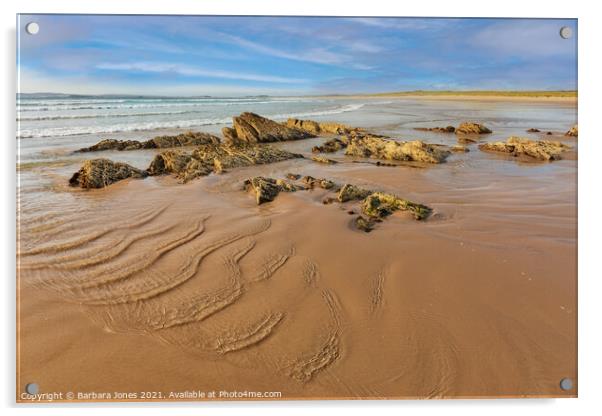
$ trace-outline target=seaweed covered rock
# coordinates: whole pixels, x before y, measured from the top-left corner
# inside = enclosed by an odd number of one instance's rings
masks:
[[[227,139],[229,143],[235,144],[240,142],[253,144],[254,143],[272,142],[303,139],[311,137],[315,137],[315,135],[303,130],[292,128],[282,124],[250,112],[245,112],[237,116],[233,117],[233,128],[222,128],[222,132]]]
[[[152,175],[173,174],[183,182],[215,172],[219,173],[227,169],[256,165],[274,163],[295,158],[302,158],[302,155],[293,153],[270,146],[264,145],[246,145],[230,146],[223,144],[209,144],[196,147],[190,154],[174,150],[165,151],[155,156],[148,169],[148,173]]]
[[[153,148],[168,148],[173,147],[196,146],[210,144],[219,144],[221,140],[219,137],[203,132],[195,132],[189,131],[175,136],[171,135],[158,136],[150,140],[149,142],[153,143]]]
[[[312,189],[316,187],[319,187],[323,189],[332,189],[336,188],[336,184],[332,181],[324,178],[315,178],[311,176],[306,176],[301,179],[306,185],[307,183],[308,188]]]
[[[347,147],[348,139],[345,135],[343,138],[336,138],[329,140],[325,142],[321,145],[312,147],[312,152],[317,153],[332,153],[338,151]]]
[[[79,171],[74,174],[69,181],[70,186],[77,186],[83,188],[102,188],[121,180],[128,178],[143,178],[147,176],[146,172],[125,163],[116,162],[106,159],[100,159],[85,160]]]
[[[521,156],[544,161],[557,160],[561,159],[561,153],[569,149],[571,147],[560,142],[543,140],[539,141],[516,137],[511,137],[505,142],[494,142],[481,144],[478,148],[482,151],[504,153],[516,157],[521,157]]]
[[[361,208],[363,213],[367,216],[373,218],[383,218],[398,210],[410,211],[416,220],[422,220],[427,218],[431,214],[432,209],[424,205],[412,202],[398,197],[394,195],[380,192],[375,192],[366,197],[363,201]]]
[[[127,150],[135,150],[145,148],[146,142],[142,142],[134,140],[124,140],[108,139],[104,139],[99,142],[91,146],[86,148],[81,148],[75,152],[92,152],[97,151],[116,150],[120,151]]]
[[[402,142],[371,135],[367,136],[352,138],[344,154],[352,156],[367,157],[387,160],[414,161],[430,163],[442,163],[449,156],[450,152],[440,146],[432,145],[419,140],[414,141]]]
[[[288,127],[298,129],[309,133],[315,136],[322,134],[334,134],[341,135],[348,134],[352,132],[358,132],[363,131],[363,129],[349,126],[343,124],[331,122],[318,122],[311,120],[301,120],[293,118],[289,118],[284,124]]]
[[[345,202],[353,200],[361,200],[365,198],[372,193],[372,191],[358,187],[354,185],[350,184],[345,184],[340,190],[337,196],[338,202]]]
[[[375,223],[374,219],[370,218],[366,218],[360,215],[355,218],[354,222],[356,227],[360,230],[365,232],[369,232],[373,230]]]
[[[573,126],[565,133],[565,136],[577,137],[578,135],[578,126],[577,124]]]
[[[472,122],[463,122],[456,128],[455,133],[464,135],[477,134],[475,135],[482,134],[489,134],[493,132],[490,129],[481,124]]]
[[[311,159],[316,162],[318,163],[329,164],[334,164],[338,163],[337,161],[327,158],[320,156],[313,156]]]
[[[75,152],[87,152],[113,150],[123,151],[128,150],[167,148],[189,146],[195,146],[207,144],[216,144],[220,143],[220,139],[213,135],[201,132],[187,132],[178,135],[170,136],[158,136],[152,139],[146,141],[128,140],[105,139],[89,147],[80,149]]]
[[[245,180],[244,187],[247,191],[252,190],[255,194],[257,205],[267,202],[273,201],[280,192],[294,192],[302,188],[281,179],[278,180],[270,178],[258,176]]]
[[[415,128],[415,130],[420,131],[424,131],[442,133],[454,133],[456,129],[455,128],[454,126],[447,126],[445,127],[419,127]]]

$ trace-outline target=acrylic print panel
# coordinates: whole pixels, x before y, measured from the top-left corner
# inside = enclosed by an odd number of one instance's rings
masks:
[[[576,268],[577,85],[577,20],[491,19],[67,15],[20,15],[18,19],[18,318],[17,401],[118,401],[357,399],[577,397]]]

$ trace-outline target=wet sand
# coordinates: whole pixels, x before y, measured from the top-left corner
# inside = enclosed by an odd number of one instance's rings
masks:
[[[38,382],[41,392],[133,392],[158,392],[213,391],[281,392],[281,399],[517,397],[575,397],[577,392],[576,275],[577,262],[576,151],[553,163],[527,163],[481,151],[471,144],[469,153],[453,154],[445,164],[429,166],[414,163],[392,168],[356,162],[341,154],[327,155],[341,162],[328,167],[305,159],[239,169],[181,184],[169,177],[127,180],[98,191],[72,190],[65,183],[79,162],[70,158],[66,165],[36,167],[23,173],[20,214],[18,396],[27,382]],[[378,106],[363,114],[342,114],[338,120],[397,137],[422,138],[431,143],[456,143],[455,135],[413,131],[413,127],[443,125],[477,117],[495,131],[483,141],[498,140],[520,132],[531,126],[555,131],[545,139],[560,140],[577,148],[577,139],[564,137],[557,111],[572,114],[572,104],[525,104],[520,110],[497,103],[486,105],[472,101],[444,104],[437,117],[400,123],[394,121],[407,107],[395,103]],[[259,175],[281,178],[289,171],[390,192],[434,208],[434,214],[425,222],[413,220],[408,213],[395,213],[367,234],[354,228],[349,210],[358,212],[357,203],[323,205],[322,199],[333,194],[321,189],[280,194],[273,202],[257,206],[252,196],[241,189],[244,178]],[[95,154],[145,167],[154,153],[133,151]],[[320,138],[277,144],[287,149],[309,155],[311,147],[324,141]],[[573,378],[576,388],[565,393],[558,386],[563,377]],[[507,116],[508,111],[519,111],[525,119]],[[431,105],[420,99],[416,107]]]

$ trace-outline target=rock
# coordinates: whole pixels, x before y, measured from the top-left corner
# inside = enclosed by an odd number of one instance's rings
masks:
[[[458,142],[464,144],[473,144],[478,142],[479,140],[477,137],[473,136],[458,136],[457,139]]]
[[[337,198],[341,203],[353,200],[360,200],[365,198],[372,193],[372,191],[361,188],[351,184],[345,184],[340,190],[338,194]]]
[[[102,140],[96,144],[86,148],[79,149],[75,152],[87,152],[113,150],[123,151],[127,150],[150,149],[189,146],[195,146],[207,144],[220,144],[220,139],[216,136],[201,132],[188,132],[173,136],[158,136],[152,139],[146,141],[106,139]]]
[[[361,208],[363,213],[369,217],[376,218],[383,218],[398,210],[410,211],[416,220],[422,220],[427,218],[432,213],[432,209],[424,205],[412,202],[398,197],[394,195],[380,192],[376,192],[371,194],[363,200]]]
[[[113,139],[104,139],[99,142],[89,147],[76,150],[76,152],[92,152],[96,151],[117,150],[121,151],[124,150],[132,150],[139,149],[143,148],[143,143],[135,140],[125,140],[125,141]]]
[[[168,148],[172,147],[195,146],[210,144],[219,144],[221,140],[216,136],[207,133],[190,131],[188,132],[173,136],[158,136],[150,140],[154,145],[152,148]]]
[[[116,162],[106,159],[94,159],[85,161],[79,171],[74,174],[69,181],[70,186],[78,186],[82,188],[102,188],[121,180],[128,178],[143,178],[147,176],[146,172],[121,162]]]
[[[347,147],[348,142],[348,138],[344,136],[344,139],[335,138],[327,141],[322,144],[324,145],[319,146],[315,146],[312,148],[312,152],[317,153],[323,152],[326,153],[332,153],[340,150]]]
[[[578,136],[578,125],[576,124],[570,128],[570,130],[565,133],[565,136],[569,136],[576,137]]]
[[[461,134],[465,135],[474,134],[488,134],[493,132],[490,129],[481,124],[472,122],[462,122],[455,131],[456,134]]]
[[[214,172],[218,173],[228,169],[263,164],[267,164],[295,158],[300,158],[304,156],[265,145],[254,145],[242,144],[238,146],[230,146],[226,144],[206,144],[198,147],[189,154],[180,151],[172,150],[165,151],[155,156],[148,169],[148,173],[152,175],[173,174],[183,182]]]
[[[331,203],[336,202],[336,198],[330,197],[325,197],[322,201],[322,202],[324,205],[333,204]]]
[[[285,175],[287,179],[293,180],[297,180],[301,178],[301,176],[300,174],[288,173]]]
[[[302,178],[302,181],[307,184],[309,189],[313,189],[317,186],[323,189],[331,189],[336,188],[336,184],[334,182],[324,178],[318,179],[311,176],[306,176]]]
[[[415,130],[420,131],[425,131],[441,133],[454,133],[456,129],[452,126],[447,126],[445,127],[434,127],[430,128],[426,127],[419,127],[415,128]]]
[[[312,160],[319,163],[328,164],[334,164],[338,163],[337,161],[323,157],[319,156],[314,156],[313,155]]]
[[[228,127],[223,127],[222,130],[222,134],[224,137],[224,141],[229,144],[233,145],[234,144],[238,141],[236,134],[236,130],[232,128]]]
[[[539,133],[540,131],[539,129],[535,128],[530,128],[527,130],[525,130],[529,133]]]
[[[151,175],[160,175],[174,173],[179,173],[185,170],[187,165],[193,160],[192,156],[183,152],[175,150],[169,150],[157,154],[148,167],[147,172]]]
[[[545,133],[547,134],[545,135],[553,135],[553,132],[549,131]]]
[[[358,128],[350,127],[343,124],[328,122],[318,122],[310,120],[301,120],[293,118],[289,118],[285,123],[287,127],[298,129],[309,133],[315,136],[322,134],[335,134],[339,135],[348,134],[352,132],[359,132],[364,130]]]
[[[363,217],[364,216],[359,215],[359,216],[355,218],[355,224],[358,229],[361,230],[365,232],[369,232],[373,230],[375,222],[372,219]]]
[[[275,179],[258,176],[258,177],[249,178],[244,183],[245,190],[251,190],[255,192],[257,205],[267,202],[273,201],[280,192],[293,192],[301,188],[298,187],[283,180],[275,180]]]
[[[295,128],[288,127],[279,123],[249,112],[245,112],[233,118],[233,128],[225,128],[222,131],[230,143],[244,142],[252,144],[257,143],[304,139],[316,136],[308,132]]]
[[[523,138],[511,137],[505,142],[497,142],[480,144],[479,149],[483,151],[505,153],[516,157],[520,156],[524,156],[544,161],[561,159],[561,153],[569,149],[569,146],[559,142],[545,141],[547,140],[537,141]]]
[[[451,146],[450,150],[453,152],[461,152],[465,153],[470,151],[469,150],[466,146],[460,145],[453,145],[455,146]]]
[[[439,146],[431,145],[418,140],[406,142],[402,142],[369,135],[364,137],[352,138],[344,154],[352,156],[367,157],[387,160],[416,161],[430,163],[442,163],[449,156],[450,152]]]
[[[223,164],[221,160],[217,158],[215,158],[214,161],[214,169],[213,169],[216,174],[220,174],[225,172],[225,170]]]

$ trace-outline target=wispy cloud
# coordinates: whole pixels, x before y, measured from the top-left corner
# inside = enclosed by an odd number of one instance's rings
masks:
[[[173,73],[185,76],[194,77],[203,77],[253,81],[261,82],[280,83],[304,83],[309,81],[307,79],[283,77],[279,76],[264,75],[236,72],[221,70],[212,70],[180,64],[159,62],[132,62],[130,63],[101,63],[96,66],[96,69],[116,71],[132,71],[156,73]]]

